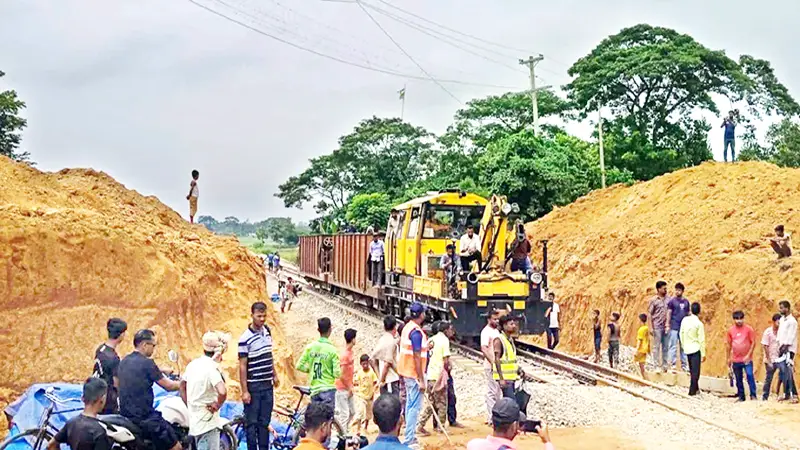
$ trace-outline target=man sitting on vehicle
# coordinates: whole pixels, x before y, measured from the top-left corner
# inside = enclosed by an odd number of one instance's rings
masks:
[[[470,265],[472,261],[476,261],[480,269],[482,263],[481,250],[481,239],[475,232],[473,225],[468,225],[466,234],[463,235],[460,239],[460,258],[462,269],[466,272],[470,272]]]
[[[152,359],[157,343],[155,333],[151,330],[145,329],[137,332],[134,337],[134,351],[121,360],[118,371],[120,413],[129,419],[141,428],[145,438],[153,442],[156,450],[181,450],[181,445],[172,427],[153,406],[154,401],[153,384],[156,383],[167,391],[178,391],[181,384],[164,376]]]
[[[98,414],[105,408],[108,385],[103,379],[92,377],[84,382],[82,399],[85,406],[81,414],[69,420],[47,444],[47,450],[59,450],[61,444],[66,444],[73,450],[110,450],[112,446],[111,440],[107,435],[106,430],[97,418]]]

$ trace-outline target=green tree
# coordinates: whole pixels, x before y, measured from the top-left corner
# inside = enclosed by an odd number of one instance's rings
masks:
[[[760,160],[770,162],[782,167],[800,167],[800,125],[792,120],[785,119],[779,123],[771,125],[767,133],[766,138],[767,143],[763,146],[751,139],[749,139],[740,156],[740,160]]]
[[[351,133],[339,138],[339,147],[330,154],[310,160],[310,167],[299,175],[291,177],[280,186],[276,196],[282,199],[286,207],[302,207],[305,203],[316,200],[315,209],[317,213],[335,219],[340,225],[345,218],[346,206],[353,195],[364,193],[384,192],[391,198],[400,197],[407,189],[425,176],[430,153],[434,142],[433,135],[423,128],[414,126],[395,118],[384,118],[372,117],[359,123]]]
[[[710,127],[704,121],[691,119],[692,113],[703,111],[720,113],[711,95],[725,96],[733,102],[746,101],[751,114],[758,115],[759,111],[789,116],[798,115],[800,107],[777,79],[769,63],[744,54],[737,63],[722,51],[708,49],[689,36],[670,29],[641,24],[625,29],[601,42],[591,53],[577,61],[568,71],[575,79],[566,86],[569,100],[584,114],[602,107],[610,109],[613,116],[608,131],[615,136],[608,150],[612,161],[629,170],[638,178],[645,179],[712,158],[703,137]]]
[[[286,217],[271,217],[261,223],[260,229],[264,230],[263,235],[277,242],[292,245],[297,244],[299,237],[294,224],[290,218]]]
[[[24,162],[30,163],[30,156],[29,152],[18,152],[21,141],[21,132],[27,125],[27,121],[19,115],[25,107],[25,103],[18,99],[16,92],[13,90],[0,91],[0,155],[4,155],[14,160]],[[0,79],[4,76],[4,72],[0,71]]]
[[[560,134],[552,138],[534,136],[530,129],[506,137],[491,144],[488,150],[478,158],[476,170],[481,174],[479,184],[492,192],[507,195],[510,200],[518,203],[523,214],[528,218],[538,218],[551,211],[554,206],[568,204],[600,185],[599,155],[593,145],[572,136]],[[615,169],[607,171],[608,184],[631,181],[630,173]]]
[[[376,230],[380,230],[386,226],[393,203],[387,194],[383,193],[373,193],[369,194],[361,194],[354,196],[347,207],[346,220],[351,224],[357,227],[361,232],[371,226]]]

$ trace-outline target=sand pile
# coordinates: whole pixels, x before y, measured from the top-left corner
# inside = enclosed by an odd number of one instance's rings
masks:
[[[800,308],[800,267],[794,269],[798,256],[778,261],[767,240],[776,224],[784,224],[790,233],[800,230],[800,170],[779,168],[765,163],[707,163],[629,187],[617,186],[595,192],[528,225],[527,231],[532,240],[550,239],[550,281],[562,304],[562,342],[569,350],[590,352],[592,347],[591,310],[599,308],[604,325],[613,310],[622,313],[623,342],[634,346],[639,313],[645,312],[650,298],[655,294],[654,282],[663,278],[671,286],[680,281],[686,285],[688,299],[702,303],[708,345],[708,360],[703,373],[719,375],[727,373],[725,366],[724,335],[731,322],[731,313],[738,308],[746,312],[746,319],[755,329],[759,340],[780,300],[787,299],[793,303],[795,312]],[[758,344],[754,361],[761,362],[761,350]],[[537,261],[542,256],[533,251]]]
[[[144,327],[155,329],[160,342],[155,355],[160,365],[171,366],[166,359],[167,349],[176,349],[181,353],[182,366],[202,352],[201,335],[209,329],[226,330],[237,339],[249,320],[249,307],[253,301],[265,299],[265,281],[259,260],[234,239],[214,235],[201,226],[192,226],[158,200],[125,188],[106,174],[92,170],[66,169],[56,173],[43,173],[0,156],[0,334],[0,398],[0,403],[35,382],[83,380],[90,375],[96,346],[105,340],[105,323],[109,317],[121,317],[129,323],[128,341],[118,351],[123,355],[131,351],[133,332]],[[277,340],[276,356],[279,373],[285,375],[292,358],[272,310],[268,320]],[[230,380],[237,380],[235,341],[226,355],[224,364]]]

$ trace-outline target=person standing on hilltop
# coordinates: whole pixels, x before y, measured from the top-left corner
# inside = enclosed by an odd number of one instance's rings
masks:
[[[730,146],[731,156],[731,162],[735,162],[735,130],[736,124],[734,118],[734,111],[730,111],[728,117],[724,118],[722,125],[719,127],[725,129],[724,134],[724,154],[723,152],[724,161],[727,162],[727,155],[728,149]]]
[[[186,198],[189,202],[190,210],[190,223],[194,223],[194,218],[197,212],[198,205],[199,191],[198,183],[197,182],[199,178],[199,171],[194,169],[191,173],[192,179],[190,183],[190,189],[189,193]]]
[[[701,310],[700,304],[694,301],[691,305],[689,314],[681,321],[680,338],[687,356],[690,372],[690,381],[689,396],[695,396],[699,391],[699,380],[701,369],[701,364],[706,360],[706,347],[704,326],[698,316]]]
[[[792,256],[791,239],[790,234],[786,233],[783,225],[777,225],[775,228],[775,237],[770,238],[770,243],[772,248],[778,255],[779,259]]]
[[[666,331],[667,323],[667,283],[659,280],[656,284],[657,295],[651,299],[648,309],[648,313],[650,320],[650,330],[653,337],[652,344],[653,362],[656,367],[661,366],[664,372],[667,372],[669,341],[669,335]]]

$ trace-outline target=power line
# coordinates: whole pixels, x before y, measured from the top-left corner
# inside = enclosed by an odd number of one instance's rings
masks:
[[[384,9],[367,4],[362,4],[364,6],[420,32],[440,41],[457,48],[465,52],[510,69],[516,72],[520,72],[519,68],[510,65],[498,60],[491,58],[450,41],[451,40],[475,47],[499,56],[505,56],[498,53],[497,52],[445,34],[426,26],[420,25],[403,18]]]
[[[254,32],[287,45],[296,49],[344,64],[370,71],[376,72],[403,78],[425,81],[432,81],[431,77],[426,77],[399,72],[387,69],[363,64],[347,60],[336,56],[330,55],[290,41],[283,38],[259,29],[200,3],[194,0],[186,0],[190,3],[228,21]],[[500,85],[481,83],[450,79],[435,79],[436,84],[443,83],[513,90],[519,90],[519,87]]]
[[[435,83],[444,91],[459,103],[462,104],[464,103],[459,99],[442,84],[431,75],[397,42],[369,12],[360,1],[356,1],[358,5],[362,10],[388,38],[393,42],[396,47],[408,57],[428,78]]]

